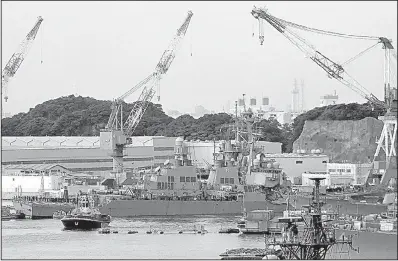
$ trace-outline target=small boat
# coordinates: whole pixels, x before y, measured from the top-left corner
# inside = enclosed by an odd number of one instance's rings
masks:
[[[110,234],[110,229],[106,227],[99,229],[98,233],[103,234]]]
[[[80,229],[87,230],[95,229],[105,227],[111,222],[111,217],[108,215],[104,215],[99,212],[94,206],[94,200],[87,195],[81,195],[78,199],[78,205],[71,213],[64,216],[61,220],[66,230]]]
[[[269,232],[268,229],[270,222],[270,220],[274,218],[274,214],[273,210],[255,210],[248,213],[247,214],[246,221],[244,225],[240,225],[240,231],[244,234],[265,234]]]
[[[53,219],[61,219],[65,216],[66,216],[67,213],[65,212],[66,211],[61,210],[57,211],[53,213]]]
[[[225,229],[221,229],[220,228],[219,233],[224,233],[228,234],[233,233],[238,233],[240,232],[238,228],[223,228]]]

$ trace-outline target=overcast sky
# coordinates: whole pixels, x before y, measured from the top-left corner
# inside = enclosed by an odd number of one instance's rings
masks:
[[[268,96],[272,105],[280,109],[286,109],[290,104],[294,78],[305,81],[305,107],[310,108],[320,105],[319,97],[336,91],[342,102],[365,102],[360,96],[335,80],[329,79],[324,72],[281,34],[268,24],[264,24],[265,41],[262,47],[258,40],[258,23],[250,13],[253,6],[266,6],[271,14],[277,17],[300,24],[321,29],[351,34],[385,36],[393,40],[393,46],[397,43],[397,1],[381,2],[263,2],[115,2],[85,2],[81,1],[67,2],[13,2],[2,2],[2,69],[40,15],[45,20],[27,57],[9,86],[9,101],[3,104],[4,111],[13,113],[24,112],[44,101],[72,94],[77,94],[103,100],[110,100],[123,94],[152,72],[165,49],[190,10],[194,13],[185,38],[170,69],[161,81],[160,101],[165,111],[173,109],[183,112],[192,112],[195,105],[201,105],[210,110],[220,111],[229,100],[232,104],[243,92],[249,97]],[[383,99],[383,51],[379,45],[346,67],[349,74],[380,99]],[[344,62],[373,44],[369,41],[345,39],[299,31],[300,35],[335,62]],[[136,99],[137,93],[125,101],[131,102]]]

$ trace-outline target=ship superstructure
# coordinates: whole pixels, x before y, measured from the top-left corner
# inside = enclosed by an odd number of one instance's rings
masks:
[[[255,122],[250,108],[246,113],[242,113],[242,117],[236,119],[235,124],[228,127],[227,134],[233,129],[236,133],[234,142],[227,138],[214,152],[214,165],[209,166],[209,172],[208,179],[201,180],[188,152],[188,148],[182,137],[177,138],[175,144],[175,155],[174,160],[167,160],[163,165],[156,168],[150,173],[143,176],[142,180],[141,189],[125,200],[107,199],[100,211],[115,216],[170,215],[231,214],[240,214],[246,211],[271,209],[276,213],[282,213],[286,208],[286,203],[279,189],[284,186],[285,177],[277,162],[267,159],[263,153],[254,151],[254,141],[253,126]]]

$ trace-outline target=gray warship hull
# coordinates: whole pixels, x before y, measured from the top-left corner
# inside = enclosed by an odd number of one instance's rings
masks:
[[[191,201],[169,200],[114,200],[99,208],[101,213],[109,215],[113,217],[124,217],[147,216],[163,216],[186,215],[239,215],[243,213],[242,202],[236,201]],[[252,201],[250,202],[245,202],[245,207],[246,211],[249,211],[261,209],[272,209],[276,213],[282,214],[285,209],[286,211],[286,204],[274,204],[270,202],[262,201]]]
[[[53,214],[58,211],[62,211],[67,212],[74,208],[73,204],[69,203],[60,203],[38,202],[33,202],[18,200],[13,201],[13,205],[15,209],[18,213],[23,213],[26,218],[33,219],[48,219],[53,218]]]

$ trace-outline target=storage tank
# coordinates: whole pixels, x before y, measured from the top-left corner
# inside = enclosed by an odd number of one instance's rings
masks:
[[[320,154],[321,152],[321,150],[320,149],[316,149],[315,152],[316,154]]]
[[[266,166],[268,167],[266,168],[271,168],[272,166],[271,162],[270,164],[269,162]]]
[[[313,148],[311,151],[311,154],[315,154],[316,152],[315,148],[314,150]]]
[[[178,137],[175,142],[175,145],[181,147],[183,145],[183,141],[184,141],[182,137]]]

